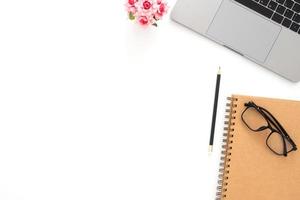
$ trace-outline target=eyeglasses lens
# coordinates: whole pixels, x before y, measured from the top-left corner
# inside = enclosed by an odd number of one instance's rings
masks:
[[[262,114],[258,112],[255,108],[251,107],[250,107],[248,108],[247,108],[245,112],[244,112],[242,117],[243,117],[244,122],[248,125],[250,129],[255,130],[253,131],[259,130],[259,128],[268,126],[268,124],[266,120],[262,115]]]

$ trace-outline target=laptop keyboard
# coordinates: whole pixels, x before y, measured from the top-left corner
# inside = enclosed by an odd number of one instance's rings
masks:
[[[233,0],[251,9],[281,25],[295,32],[300,34],[300,0]]]

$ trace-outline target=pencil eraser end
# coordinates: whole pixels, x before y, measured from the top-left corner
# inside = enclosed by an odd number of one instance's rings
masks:
[[[211,145],[209,145],[209,152],[210,154],[213,150],[213,146]]]

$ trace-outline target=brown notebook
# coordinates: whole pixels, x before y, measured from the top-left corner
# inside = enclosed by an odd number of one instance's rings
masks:
[[[267,130],[257,133],[249,130],[242,120],[241,115],[245,108],[245,103],[251,101],[271,112],[273,115],[281,124],[298,147],[300,147],[300,102],[296,101],[244,96],[237,95],[233,95],[229,100],[226,118],[229,120],[225,124],[225,136],[222,154],[224,155],[221,159],[220,180],[217,195],[217,200],[300,200],[300,149],[290,152],[287,157],[275,155],[266,145],[266,139],[271,131]]]

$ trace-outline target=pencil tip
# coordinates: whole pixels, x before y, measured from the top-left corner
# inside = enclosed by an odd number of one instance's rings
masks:
[[[221,74],[221,67],[219,65],[218,74]]]

